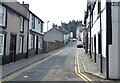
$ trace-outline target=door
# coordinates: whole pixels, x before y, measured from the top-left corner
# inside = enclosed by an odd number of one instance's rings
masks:
[[[96,64],[96,36],[94,36],[94,61]]]
[[[10,40],[10,62],[15,62],[16,49],[16,35],[11,35]]]
[[[36,54],[38,54],[38,35],[36,38]]]

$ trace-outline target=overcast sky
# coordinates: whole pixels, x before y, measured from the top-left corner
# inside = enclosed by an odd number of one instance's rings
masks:
[[[30,6],[30,10],[45,22],[44,25],[44,31],[48,30],[47,29],[47,21],[51,21],[49,23],[49,29],[51,28],[53,23],[56,24],[60,25],[61,21],[67,23],[71,20],[83,20],[84,18],[84,10],[86,10],[86,0],[20,0],[16,0],[19,1],[21,4],[22,2],[23,1],[24,1],[25,5],[27,2]]]

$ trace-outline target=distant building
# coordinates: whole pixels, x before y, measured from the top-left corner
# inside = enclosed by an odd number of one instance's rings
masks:
[[[85,26],[84,25],[80,23],[77,27],[76,32],[76,38],[81,41],[83,41],[83,33],[82,33],[85,28]]]
[[[83,23],[81,22],[83,21],[79,21],[71,20],[73,21],[69,21],[69,23],[62,23],[61,21],[61,27],[62,27],[70,33],[71,31],[73,34],[73,38],[76,38],[76,30],[78,25]]]
[[[44,40],[50,42],[54,42],[59,41],[64,43],[65,44],[68,42],[69,38],[69,33],[66,31],[58,29],[60,28],[54,27],[48,31],[44,34]]]

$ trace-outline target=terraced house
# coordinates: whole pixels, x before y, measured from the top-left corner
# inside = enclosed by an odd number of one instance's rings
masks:
[[[29,42],[28,49],[28,56],[32,56],[36,54],[41,54],[43,49],[43,34],[44,36],[43,31],[43,24],[44,22],[38,17],[33,13],[30,11],[29,12],[29,39],[28,44]]]
[[[120,27],[120,18],[119,13],[120,15],[120,2],[114,2],[114,0],[88,0],[87,6],[87,10],[85,14],[85,19],[84,23],[86,24],[86,44],[85,49],[86,47],[86,53],[88,52],[90,56],[93,60],[98,66],[100,70],[100,73],[104,74],[104,76],[108,79],[120,79],[120,43],[120,30],[119,25]]]
[[[27,32],[29,20],[28,17],[28,11],[25,7],[21,5],[16,1],[14,2],[0,2],[0,58],[2,58],[2,64],[6,64],[26,57],[27,49]]]

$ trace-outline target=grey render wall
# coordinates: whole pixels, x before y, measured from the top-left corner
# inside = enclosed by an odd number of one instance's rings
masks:
[[[118,76],[120,79],[120,7],[119,5],[118,12],[118,52],[119,56],[118,54],[118,62],[119,60],[118,64],[119,62],[118,67]]]
[[[20,23],[19,25],[20,21],[20,16],[19,16],[12,11],[8,9],[7,18],[7,30],[6,28],[7,33],[6,46],[6,53],[5,51],[6,55],[9,55],[10,43],[10,33],[16,33],[17,34],[16,45],[16,54],[18,54],[19,46],[19,39],[20,35],[25,35],[24,36],[24,40],[23,45],[24,43],[23,47],[24,45],[23,49],[23,53],[26,53],[27,51],[27,36],[28,22],[27,20],[24,20],[24,33],[22,34],[20,32]]]
[[[119,34],[118,35],[119,31],[119,29],[118,31],[119,27],[118,24],[119,26],[118,17],[119,17],[118,10],[118,6],[112,6],[112,45],[109,46],[109,75],[111,79],[115,79],[120,78],[118,75],[119,73],[119,69],[118,71],[119,67],[119,59],[120,61],[119,54],[119,45],[118,47],[119,43],[119,38],[118,40]]]
[[[27,8],[24,7],[24,6],[17,2],[3,2],[3,4],[9,7],[20,14],[25,17],[28,17],[28,12]],[[15,0],[15,1],[16,1],[17,0]]]
[[[63,43],[63,34],[54,28],[51,29],[51,30],[47,32],[44,36],[44,40],[47,41],[51,42],[55,42],[55,40],[62,41]]]

